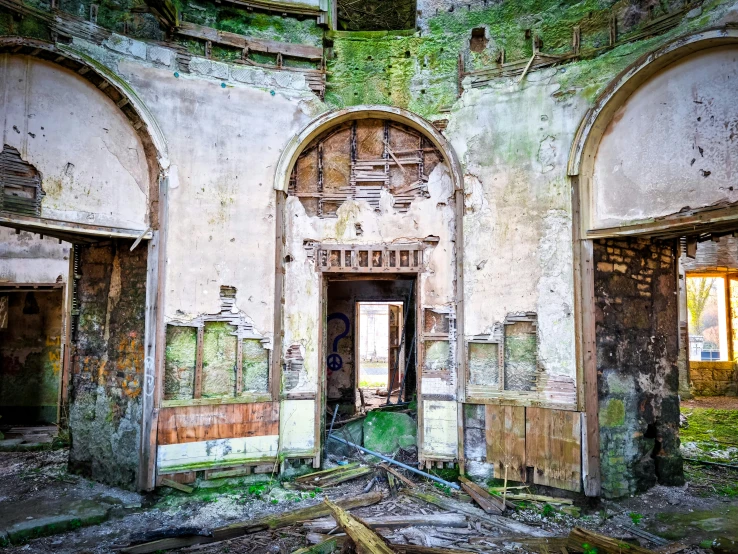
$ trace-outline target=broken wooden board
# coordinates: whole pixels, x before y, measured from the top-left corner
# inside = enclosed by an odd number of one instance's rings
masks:
[[[521,501],[544,502],[542,503],[554,504],[573,505],[573,500],[564,498],[555,497],[531,494],[507,494],[506,498],[512,500]]]
[[[488,404],[485,408],[485,429],[487,448],[487,462],[494,465],[495,471],[495,477],[501,478],[507,464],[508,468],[508,479],[515,481],[526,481],[526,408],[521,406],[500,406]]]
[[[319,518],[330,514],[331,510],[323,504],[319,504],[279,515],[267,517],[254,521],[240,522],[217,528],[212,531],[211,536],[194,535],[156,540],[127,547],[119,551],[124,554],[149,554],[155,552],[195,545],[218,542],[266,530],[282,528],[309,520]],[[346,509],[368,506],[380,502],[384,496],[378,492],[374,492],[351,497],[345,497],[338,500],[334,504]]]
[[[188,494],[192,493],[194,490],[194,488],[177,482],[170,479],[164,478],[162,481],[162,485],[184,492]]]
[[[350,464],[345,466],[341,466],[315,473],[302,476],[293,482],[297,487],[307,489],[312,489],[316,487],[325,488],[367,475],[373,472],[373,468],[366,466],[362,467],[357,464]]]
[[[403,483],[410,488],[415,488],[416,484],[408,478],[403,475],[398,471],[386,464],[381,464],[377,467],[379,467],[391,474],[398,479]]]
[[[305,59],[317,62],[322,60],[323,50],[319,47],[301,44],[280,42],[266,39],[256,39],[233,33],[182,21],[175,31],[179,35],[198,39],[251,51],[274,54],[281,54],[285,56]]]
[[[576,412],[528,407],[526,411],[526,466],[535,468],[533,474],[535,484],[577,492],[581,491],[581,415]]]
[[[532,537],[547,537],[551,535],[548,532],[525,524],[503,516],[488,514],[472,506],[467,505],[448,497],[444,497],[432,492],[423,492],[416,490],[405,490],[404,494],[425,502],[442,508],[448,511],[454,511],[474,517],[496,527],[513,533],[525,535]]]
[[[570,531],[567,543],[567,548],[574,552],[584,552],[583,544],[587,544],[591,547],[596,548],[599,554],[623,554],[623,552],[628,552],[628,554],[654,554],[654,551],[604,535],[580,528],[576,527]]]
[[[357,553],[360,554],[395,554],[392,549],[388,546],[384,539],[340,507],[326,498],[324,501],[325,505],[329,508],[338,524],[355,544]]]
[[[536,552],[540,554],[547,554],[559,551],[568,544],[568,537],[544,537],[532,538],[525,536],[508,535],[497,537],[470,537],[469,544],[490,545],[500,546],[504,543],[516,543],[524,546],[526,551]]]
[[[470,552],[467,550],[463,550],[435,547],[429,547],[417,545],[389,543],[390,547],[398,554],[464,554]],[[338,546],[342,546],[346,538],[346,534],[339,534],[330,536],[314,533],[308,533],[306,537],[308,541],[317,545],[330,540],[335,540]],[[313,551],[303,549],[293,553],[312,554]]]
[[[504,502],[501,498],[497,498],[490,494],[481,487],[472,481],[460,475],[461,486],[484,511],[489,514],[503,514],[505,505]]]
[[[257,522],[266,524],[269,529],[276,529],[319,518],[330,514],[331,510],[325,504],[318,504],[313,506],[283,514],[264,518]],[[379,492],[373,492],[344,498],[335,501],[336,505],[343,509],[349,509],[367,506],[380,502],[384,496]],[[213,530],[213,536],[221,540],[236,537],[246,533],[239,532],[243,529],[248,529],[254,524],[249,522],[242,522],[228,525]]]
[[[391,529],[414,526],[451,527],[465,528],[467,525],[467,519],[463,514],[448,513],[440,514],[401,516],[386,516],[362,518],[362,522],[372,529],[383,528]],[[327,533],[334,529],[338,525],[333,517],[303,523],[303,527],[312,532],[323,533]]]

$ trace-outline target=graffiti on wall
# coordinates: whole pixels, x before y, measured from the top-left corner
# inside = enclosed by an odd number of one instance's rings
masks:
[[[340,340],[349,334],[350,326],[350,320],[345,314],[339,313],[333,313],[328,316],[327,322],[337,319],[344,323],[344,330],[334,338],[332,346],[332,353],[329,354],[326,359],[327,369],[332,372],[341,370],[343,366],[343,362],[342,358],[338,353],[338,345]]]

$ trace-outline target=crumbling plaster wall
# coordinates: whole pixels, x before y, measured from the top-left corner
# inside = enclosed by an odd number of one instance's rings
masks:
[[[317,98],[307,89],[265,88],[234,83],[226,85],[223,80],[201,75],[187,75],[124,60],[118,64],[120,72],[139,93],[159,123],[167,140],[169,156],[166,289],[165,317],[169,320],[188,321],[201,315],[221,313],[220,285],[237,288],[236,305],[254,324],[259,333],[270,337],[273,329],[276,213],[273,173],[279,156],[289,137],[301,130],[315,114]],[[256,69],[254,75],[264,74]]]
[[[604,134],[597,153],[593,178],[592,218],[594,227],[610,227],[640,220],[676,213],[688,207],[693,209],[719,202],[734,202],[738,200],[738,191],[735,186],[738,172],[738,46],[709,49],[687,56],[660,72],[639,88],[617,112]]]
[[[473,90],[465,94],[452,112],[446,133],[465,168],[464,264],[465,335],[492,334],[495,323],[501,323],[510,313],[533,312],[538,314],[538,364],[544,372],[570,378],[573,392],[575,369],[570,185],[566,173],[568,149],[579,121],[587,106],[582,98],[574,97],[563,103],[554,100],[560,84],[555,83],[556,70],[545,70],[530,75],[523,85],[512,82],[500,83],[492,89]]]
[[[67,282],[69,270],[69,260],[70,247],[68,243],[60,243],[57,239],[49,237],[42,238],[33,233],[27,232],[16,233],[14,229],[0,227],[0,283],[48,283]]]
[[[44,195],[40,212],[43,217],[81,223],[143,230],[147,227],[149,177],[147,161],[141,140],[127,119],[112,101],[87,81],[57,65],[26,56],[2,54],[0,58],[0,95],[4,100],[0,105],[0,118],[3,122],[3,143],[18,149],[23,159],[34,166],[41,173]]]
[[[338,218],[308,217],[298,197],[288,196],[285,213],[286,243],[285,254],[291,258],[286,264],[285,283],[285,299],[284,346],[300,345],[304,362],[304,372],[293,392],[317,392],[318,376],[319,345],[315,342],[321,323],[319,276],[312,248],[306,246],[323,243],[376,245],[421,242],[427,237],[439,237],[438,244],[425,248],[424,257],[425,270],[418,275],[423,296],[420,300],[423,307],[451,307],[454,299],[455,276],[453,239],[455,231],[453,185],[446,164],[439,164],[431,174],[428,182],[429,198],[417,197],[406,214],[397,213],[392,206],[392,196],[383,191],[379,214],[365,202],[348,199],[337,211]]]

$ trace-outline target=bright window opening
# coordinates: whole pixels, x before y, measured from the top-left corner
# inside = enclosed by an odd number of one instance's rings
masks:
[[[716,276],[687,276],[686,283],[688,318],[689,346],[689,356],[691,361],[729,361],[728,332],[728,316],[725,278]]]
[[[359,315],[360,319],[359,326],[360,333],[359,342],[359,387],[363,388],[374,387],[387,387],[388,383],[389,357],[389,330],[390,305],[385,303],[360,303],[359,308]]]

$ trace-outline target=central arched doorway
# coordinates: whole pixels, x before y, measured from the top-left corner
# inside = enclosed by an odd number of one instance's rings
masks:
[[[282,374],[281,448],[286,457],[310,454],[320,463],[325,416],[337,409],[344,419],[387,402],[407,401],[418,395],[417,429],[420,464],[454,463],[459,459],[458,406],[462,394],[463,350],[463,279],[461,268],[463,181],[460,166],[450,145],[431,123],[405,110],[379,106],[360,106],[323,114],[289,142],[277,167],[275,184],[279,204],[277,293],[275,337],[283,342],[275,345]]]

